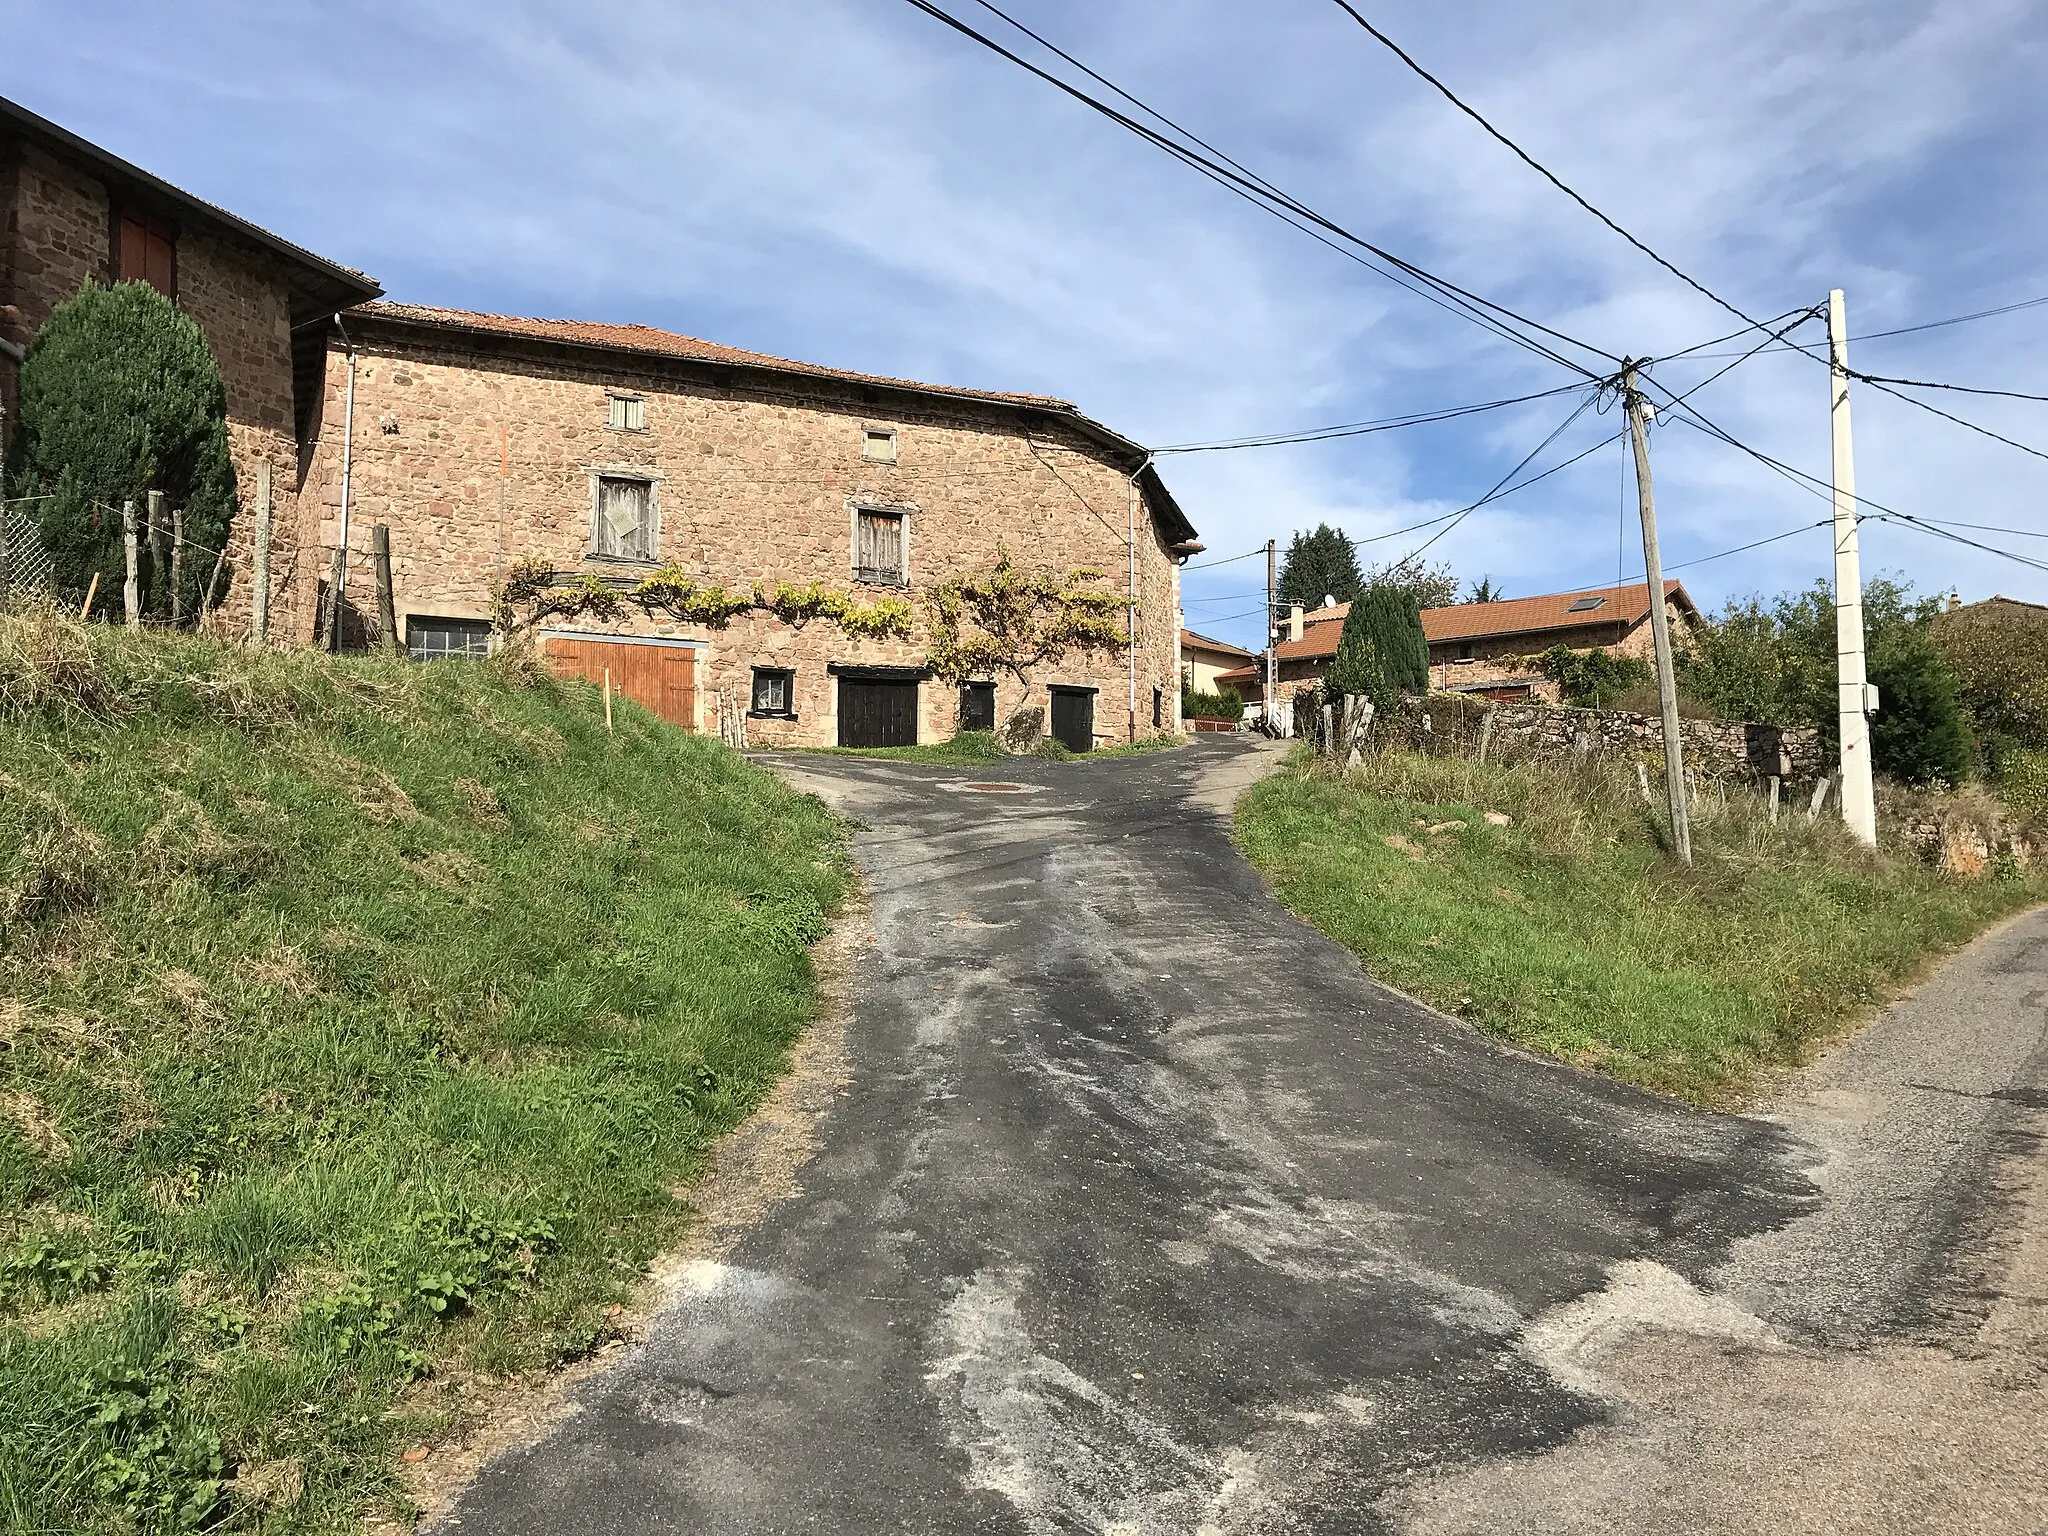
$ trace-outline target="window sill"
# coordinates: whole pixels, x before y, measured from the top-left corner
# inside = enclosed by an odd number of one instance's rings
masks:
[[[794,712],[782,711],[772,711],[749,709],[746,718],[753,719],[773,720],[794,722],[799,718]]]
[[[655,569],[659,568],[660,562],[653,558],[602,554],[591,550],[583,558],[586,563],[594,563],[610,566]]]
[[[878,574],[856,572],[853,579],[857,585],[891,588],[900,590],[907,589],[910,584],[906,576],[886,576]]]

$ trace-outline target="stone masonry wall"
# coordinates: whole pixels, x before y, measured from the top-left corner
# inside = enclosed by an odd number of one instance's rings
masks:
[[[1507,756],[1574,757],[1583,736],[1588,755],[1639,758],[1655,766],[1662,762],[1663,734],[1659,718],[1623,711],[1561,708],[1532,704],[1485,704],[1459,697],[1436,694],[1406,703],[1386,732],[1407,741],[1423,740],[1447,750],[1469,751],[1475,747],[1481,720],[1489,712],[1494,720],[1489,750]],[[1773,776],[1794,782],[1814,782],[1829,769],[1817,734],[1812,728],[1681,720],[1680,731],[1687,767],[1708,777],[1760,782]]]
[[[795,630],[767,616],[742,616],[723,631],[653,622],[634,611],[617,631],[699,639],[698,728],[716,731],[721,690],[745,709],[754,665],[794,667],[796,720],[750,719],[753,744],[828,744],[836,740],[836,686],[827,663],[922,664],[930,643],[919,593],[951,575],[986,573],[1003,547],[1020,566],[1099,569],[1105,590],[1125,591],[1129,479],[1078,433],[1039,413],[967,400],[949,401],[745,369],[715,371],[630,355],[447,338],[352,316],[357,355],[349,533],[351,606],[373,609],[367,552],[373,524],[389,524],[400,631],[409,615],[486,618],[499,565],[537,555],[564,573],[588,571],[634,580],[649,567],[591,556],[592,472],[615,469],[657,476],[658,554],[706,581],[740,588],[779,581],[851,590],[855,507],[904,511],[916,629],[910,641],[853,641],[827,620]],[[1178,728],[1178,571],[1144,511],[1139,518],[1138,733],[1153,734],[1153,689],[1161,690],[1161,731]],[[330,354],[324,430],[301,507],[298,631],[312,634],[312,596],[340,539],[341,445],[347,360],[339,345]],[[1123,740],[1129,707],[1124,655],[1075,655],[1035,676],[1031,700],[1043,704],[1046,683],[1095,686],[1097,739]],[[920,740],[943,739],[957,728],[957,693],[933,681],[920,688]],[[607,425],[609,390],[643,396],[645,430],[616,432]],[[864,461],[863,428],[897,431],[897,464]],[[1009,676],[997,678],[999,720],[1024,700],[1024,687]]]
[[[276,257],[251,245],[187,224],[177,241],[176,272],[179,305],[199,326],[222,369],[231,445],[243,513],[235,522],[230,554],[234,576],[228,614],[248,613],[247,550],[258,461],[270,460],[280,534],[288,539],[298,520],[294,506],[297,465],[294,425],[288,289]],[[0,333],[25,346],[57,306],[87,280],[110,281],[113,269],[110,194],[95,177],[24,143],[0,191],[8,190],[4,243],[0,241],[0,306],[14,307]],[[15,364],[0,360],[0,390],[11,428],[17,385]]]

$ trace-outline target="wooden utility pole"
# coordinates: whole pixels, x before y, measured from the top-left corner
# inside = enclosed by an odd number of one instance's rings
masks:
[[[1835,547],[1835,603],[1838,667],[1838,716],[1842,781],[1841,800],[1843,818],[1853,836],[1868,847],[1876,844],[1876,823],[1868,719],[1870,704],[1867,680],[1846,346],[1845,298],[1842,289],[1830,293],[1831,430],[1833,465],[1833,528]]]
[[[267,458],[258,462],[252,576],[252,643],[261,646],[267,643],[270,599],[270,562],[272,535],[272,466]]]
[[[166,519],[164,512],[165,495],[162,491],[153,490],[146,492],[147,522],[147,539],[150,555],[150,567],[147,608],[157,612],[167,612],[167,606],[163,600],[167,577],[168,556]]]
[[[137,514],[134,501],[128,498],[122,505],[123,540],[125,571],[123,594],[125,624],[133,627],[140,623],[141,595],[139,570],[140,558]]]
[[[381,523],[372,526],[372,550],[382,647],[387,651],[398,652],[401,648],[397,632],[390,549],[390,531],[388,525]]]
[[[1263,713],[1266,731],[1271,732],[1277,728],[1277,614],[1276,601],[1277,569],[1276,540],[1269,539],[1266,549],[1267,561],[1266,601],[1267,637]]]
[[[1648,607],[1652,630],[1666,762],[1667,797],[1674,850],[1681,863],[1691,864],[1692,854],[1673,660],[1656,522],[1650,462],[1647,447],[1647,405],[1637,387],[1635,361],[1624,360],[1621,377],[1635,464],[1648,591]]]

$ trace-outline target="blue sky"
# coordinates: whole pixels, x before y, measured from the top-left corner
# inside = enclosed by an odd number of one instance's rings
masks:
[[[395,298],[478,309],[644,322],[747,347],[883,374],[1060,395],[1139,441],[1168,443],[1310,427],[1520,394],[1565,382],[1564,372],[1435,309],[1255,210],[894,0],[746,0],[610,8],[552,0],[436,4],[0,4],[0,91],[183,186],[380,279]],[[1753,314],[1771,315],[1848,290],[1852,336],[2047,295],[2048,4],[2011,0],[1889,4],[1402,4],[1367,12],[1541,160],[1671,259]],[[1312,205],[1414,261],[1613,353],[1670,353],[1735,324],[1570,204],[1381,50],[1327,0],[1016,0],[1012,13]],[[1217,559],[1325,519],[1367,539],[1472,501],[1564,418],[1561,399],[1445,425],[1307,447],[1164,460],[1164,471]],[[1617,443],[1461,524],[1429,553],[1520,595],[1607,582],[1639,546],[1626,528]],[[1897,510],[2048,534],[2048,464],[1863,390],[1854,401],[1860,489]],[[1652,439],[1666,561],[1675,564],[1825,517],[1826,506],[1726,447],[1672,424]],[[1852,347],[1862,369],[2048,393],[2048,305],[2006,317]],[[1733,434],[1813,474],[1828,473],[1825,370],[1788,356],[1746,364],[1696,397]],[[1865,526],[1865,564],[1934,588],[2048,600],[2048,574],[1881,522]],[[1823,531],[1679,572],[1703,602],[1806,583],[1829,569]],[[1259,560],[1189,572],[1192,626],[1256,644]],[[2048,450],[2048,404],[1945,396],[1935,402]],[[1615,417],[1587,412],[1538,468],[1612,433]],[[1958,532],[2048,559],[2048,537]],[[1719,362],[1660,369],[1671,385],[1694,383]],[[972,0],[948,3],[998,31]]]

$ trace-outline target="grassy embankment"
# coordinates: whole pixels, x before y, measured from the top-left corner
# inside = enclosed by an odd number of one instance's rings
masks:
[[[1891,997],[1929,961],[2008,913],[2048,897],[2048,881],[2009,870],[1972,881],[1944,875],[1905,849],[1858,850],[1830,816],[1809,827],[1803,808],[1792,808],[1772,827],[1757,797],[1712,798],[1695,814],[1695,867],[1684,871],[1663,853],[1661,817],[1640,801],[1630,768],[1625,774],[1387,752],[1341,780],[1303,755],[1240,802],[1236,821],[1242,845],[1286,905],[1358,954],[1368,972],[1503,1039],[1700,1103],[1727,1102],[1767,1066],[1788,1063],[1862,1011]],[[1506,828],[1486,822],[1487,810],[1513,818]]]
[[[724,749],[622,705],[610,736],[591,690],[497,663],[431,665],[246,654],[208,642],[86,630],[48,615],[0,614],[0,1528],[48,1533],[195,1528],[340,1531],[365,1507],[404,1503],[391,1473],[404,1443],[433,1431],[413,1382],[526,1371],[576,1356],[607,1335],[606,1310],[691,1220],[675,1191],[775,1079],[817,999],[809,951],[849,882],[842,830],[825,811]]]

